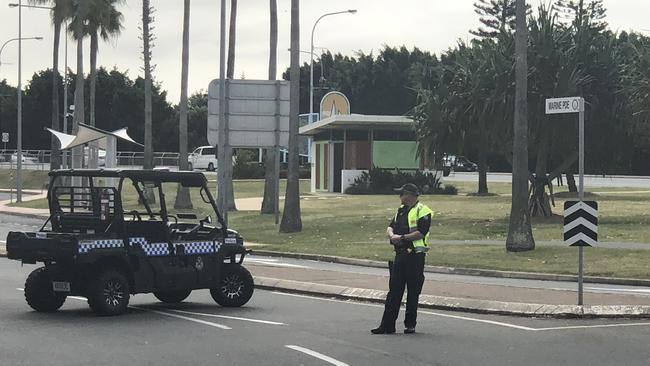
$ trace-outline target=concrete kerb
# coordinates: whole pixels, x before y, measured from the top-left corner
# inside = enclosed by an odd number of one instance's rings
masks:
[[[577,282],[577,276],[568,275],[536,273],[477,269],[433,266],[426,265],[425,272],[432,273],[504,278],[552,281]],[[281,252],[253,249],[253,255],[259,255],[309,260],[351,265],[378,268],[387,268],[387,263],[383,262],[368,260],[334,256],[307,254]],[[592,283],[631,286],[639,286],[650,287],[650,280],[641,279],[616,278],[608,277],[584,276],[584,283]]]
[[[538,304],[522,303],[447,297],[428,295],[420,295],[419,307],[423,308],[477,313],[532,317],[575,318],[650,318],[650,306],[623,305],[609,306],[587,306]],[[346,300],[365,301],[375,303],[383,303],[386,297],[387,291],[346,287],[255,276],[254,278],[256,288],[276,291],[335,298]]]

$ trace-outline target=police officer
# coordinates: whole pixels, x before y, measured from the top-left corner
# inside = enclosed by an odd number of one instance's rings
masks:
[[[415,332],[417,313],[418,300],[424,280],[424,271],[425,255],[429,248],[428,243],[429,231],[433,214],[431,209],[417,200],[420,194],[417,186],[410,183],[394,190],[400,194],[401,206],[387,229],[387,235],[396,252],[394,261],[389,263],[390,270],[389,290],[385,303],[385,308],[380,326],[371,330],[371,334],[390,334],[395,333],[395,323],[397,319],[405,288],[408,287],[406,310],[404,323],[405,327],[404,333],[410,334]]]

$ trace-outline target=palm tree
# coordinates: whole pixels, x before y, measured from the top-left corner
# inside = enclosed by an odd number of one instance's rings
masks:
[[[121,12],[117,11],[116,6],[124,0],[92,0],[90,10],[86,25],[86,32],[90,37],[90,96],[89,100],[90,108],[90,125],[95,127],[95,120],[97,66],[98,42],[100,36],[105,41],[117,37],[121,33],[123,16]],[[90,149],[89,166],[96,169],[98,156],[97,143],[93,141],[90,145],[94,148]]]
[[[53,56],[53,64],[52,68],[53,72],[52,83],[52,102],[51,125],[53,130],[59,131],[61,126],[59,118],[59,82],[60,76],[58,71],[59,53],[61,30],[64,22],[72,16],[72,0],[31,0],[30,2],[37,5],[52,4],[51,18],[54,29]],[[60,169],[61,165],[61,155],[59,149],[59,140],[52,136],[51,141],[51,153],[50,170]]]
[[[299,103],[300,93],[299,89],[300,83],[300,76],[299,53],[300,48],[299,35],[299,0],[291,0],[291,45],[290,80],[291,87],[290,90],[290,112],[288,158],[288,170],[286,194],[282,220],[280,226],[280,231],[285,233],[298,232],[302,231],[302,225],[300,207],[299,184],[298,159],[298,127]]]
[[[92,3],[86,28],[90,38],[90,125],[95,126],[95,102],[96,89],[98,41],[100,36],[105,42],[118,36],[123,28],[122,24],[123,16],[116,8],[117,5],[123,2],[123,0],[94,0]]]
[[[85,35],[84,28],[91,6],[92,0],[73,0],[73,19],[70,26],[73,37],[77,42],[77,65],[75,89],[74,102],[75,109],[73,115],[73,133],[77,132],[79,123],[85,122],[84,89],[83,58],[83,39]],[[72,162],[73,168],[81,168],[83,164],[83,148],[74,148]]]
[[[265,175],[264,196],[261,209],[261,214],[267,214],[274,213],[275,209],[275,202],[277,195],[275,181],[275,168],[276,150],[265,149]],[[270,0],[270,43],[269,66],[269,80],[276,80],[277,70],[277,50],[278,34],[277,11],[277,0]]]
[[[528,132],[527,109],[527,79],[528,75],[527,56],[527,50],[528,34],[526,18],[526,0],[517,0],[516,15],[516,43],[515,47],[516,63],[516,75],[515,79],[516,85],[514,127],[513,164],[512,185],[512,200],[509,227],[506,247],[508,251],[523,251],[534,250],[535,244],[532,232],[530,213],[528,209],[528,183],[529,179],[528,160]]]
[[[152,132],[152,86],[151,45],[153,38],[151,34],[151,23],[153,20],[151,16],[152,9],[149,0],[142,0],[142,31],[144,72],[145,76],[144,85],[144,128],[145,132],[144,143],[144,156],[143,169],[154,169],[153,159]],[[151,198],[156,197],[152,193]]]
[[[180,109],[179,134],[179,166],[180,170],[188,170],[187,134],[187,121],[188,99],[188,82],[189,60],[189,37],[190,15],[190,0],[184,0],[183,25],[182,67],[181,84],[181,93],[179,109]],[[177,209],[183,209],[192,208],[192,204],[190,196],[189,189],[179,183],[174,207]]]

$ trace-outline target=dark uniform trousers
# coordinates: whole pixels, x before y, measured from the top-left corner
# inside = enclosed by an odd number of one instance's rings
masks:
[[[390,271],[389,290],[385,304],[385,308],[381,324],[387,329],[394,329],[399,312],[405,288],[408,288],[405,318],[404,323],[406,327],[415,327],[416,323],[418,302],[419,297],[424,281],[424,275],[425,253],[402,253],[398,252],[393,263],[389,262]]]

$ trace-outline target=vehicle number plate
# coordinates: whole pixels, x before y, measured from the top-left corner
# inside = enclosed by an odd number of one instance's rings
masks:
[[[56,282],[52,282],[53,287],[53,291],[58,292],[70,292],[70,283],[68,282],[60,282],[54,281]]]

